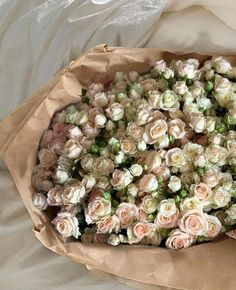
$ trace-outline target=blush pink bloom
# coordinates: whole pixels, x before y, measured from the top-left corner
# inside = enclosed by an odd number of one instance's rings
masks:
[[[166,217],[158,213],[154,222],[157,226],[159,228],[173,228],[177,226],[177,222],[179,217],[179,210],[177,210],[175,214],[168,217]]]
[[[151,174],[147,174],[145,175],[140,179],[139,183],[138,187],[139,185],[139,190],[143,192],[149,192],[147,193],[154,191],[158,188],[158,182],[155,176],[156,175]]]
[[[136,219],[137,221],[138,215],[138,210],[135,204],[127,203],[124,202],[120,204],[119,205],[116,210],[116,214],[120,220],[121,228],[127,228],[133,224]]]
[[[194,236],[193,236],[178,229],[176,229],[171,232],[167,240],[166,241],[166,247],[170,249],[177,250],[183,249],[188,247],[192,245],[195,240]]]
[[[113,232],[118,233],[120,227],[120,223],[119,218],[115,215],[111,215],[113,216],[108,215],[101,219],[97,224],[97,233],[101,233],[106,234],[104,233],[109,233]]]
[[[68,126],[66,124],[62,123],[56,123],[53,127],[53,131],[54,137],[62,136],[66,137],[68,135],[69,131]]]
[[[88,88],[88,89],[87,93],[89,97],[94,97],[96,93],[100,92],[104,90],[104,85],[101,83],[95,83],[91,84]]]
[[[40,162],[40,165],[44,168],[49,168],[56,164],[57,158],[57,156],[53,149],[49,149],[43,148],[45,149],[41,149],[38,153],[38,157]]]

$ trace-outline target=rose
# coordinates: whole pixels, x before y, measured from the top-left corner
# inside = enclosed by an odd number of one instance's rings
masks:
[[[197,155],[202,154],[204,150],[203,146],[200,145],[195,143],[190,142],[186,144],[183,149],[185,156],[191,161],[193,161]]]
[[[124,203],[120,203],[116,209],[116,212],[115,212],[119,219],[120,220],[121,228],[125,229],[132,225],[134,222],[138,217],[138,212],[137,208],[135,204],[128,203],[122,202]]]
[[[125,156],[124,152],[120,151],[119,151],[115,157],[114,162],[116,164],[121,164],[123,161],[125,157]]]
[[[209,146],[205,149],[205,153],[207,160],[214,164],[219,164],[217,165],[221,166],[225,165],[227,161],[226,160],[229,154],[226,148],[220,146],[216,144],[214,144]]]
[[[177,210],[177,209],[174,199],[165,199],[163,200],[159,203],[158,208],[160,214],[165,217],[169,217],[175,214],[176,214]]]
[[[214,187],[218,184],[220,177],[219,172],[218,172],[215,170],[210,170],[206,171],[206,172],[202,178],[203,182],[207,184],[210,188]]]
[[[89,97],[93,97],[97,92],[103,91],[104,87],[105,86],[101,83],[91,83],[93,84],[89,85],[87,92],[87,93]]]
[[[205,120],[206,120],[205,127],[206,131],[209,132],[213,132],[215,130],[215,126],[216,122],[214,117],[207,116]]]
[[[195,196],[193,197],[185,198],[185,199],[181,201],[180,207],[181,211],[196,210],[202,210],[203,208],[203,203],[200,203],[202,202],[198,199],[199,198]]]
[[[92,101],[92,105],[95,107],[104,107],[108,105],[108,100],[106,94],[104,92],[100,92],[96,94],[95,94],[93,99]]]
[[[137,164],[133,164],[129,169],[130,173],[135,177],[142,175],[143,169],[141,165]]]
[[[143,88],[144,91],[149,91],[155,89],[156,84],[156,80],[154,79],[149,78],[147,79],[146,79],[142,81],[140,82],[142,83],[140,83]]]
[[[187,58],[186,63],[188,63],[194,66],[195,69],[198,69],[199,65],[200,65],[199,60],[190,58],[191,59],[188,59]]]
[[[170,135],[174,137],[176,139],[180,139],[184,137],[186,132],[185,131],[185,126],[186,124],[180,119],[174,119],[176,120],[171,120],[169,123],[169,128],[168,130]]]
[[[94,159],[93,155],[89,154],[85,154],[87,155],[83,155],[80,160],[80,164],[83,169],[88,172],[91,172],[93,170],[94,160]]]
[[[159,246],[161,242],[162,238],[161,239],[161,234],[156,230],[155,229],[151,229],[151,231],[146,235],[145,236],[140,242],[140,244],[145,245]]]
[[[147,195],[143,197],[141,205],[141,209],[147,213],[149,214],[155,212],[157,209],[158,200],[154,198],[150,195]]]
[[[75,216],[76,215],[82,211],[81,206],[80,204],[69,204],[67,205],[62,205],[61,207],[61,211],[70,213],[71,214]]]
[[[93,122],[87,122],[83,127],[83,132],[85,136],[91,139],[91,138],[95,138],[98,134],[99,133],[98,128],[94,126],[95,125],[91,123]]]
[[[67,157],[72,158],[70,159],[75,159],[79,157],[82,153],[82,147],[80,143],[78,143],[80,142],[74,139],[71,139],[66,142],[64,150]]]
[[[159,228],[173,228],[177,226],[177,221],[179,217],[179,210],[177,209],[176,213],[172,215],[167,217],[163,216],[160,212],[157,214],[154,222],[157,226]]]
[[[157,138],[156,142],[154,146],[155,149],[161,149],[166,148],[168,147],[170,142],[169,138],[167,134],[162,135],[161,137]]]
[[[100,234],[102,233],[98,234],[100,233],[95,233],[93,237],[93,243],[100,244],[104,244],[108,242],[108,238],[106,234]]]
[[[178,168],[183,166],[186,162],[185,157],[182,150],[179,148],[175,148],[168,150],[166,156],[165,161],[166,159],[166,164],[169,166],[178,167]]]
[[[48,149],[44,148],[39,151],[38,156],[40,163],[41,167],[46,168],[48,168],[52,166],[56,163],[57,159],[57,156],[53,149]]]
[[[205,214],[200,210],[187,210],[182,216],[178,222],[178,225],[181,231],[182,231],[189,234],[190,235],[202,235],[207,231],[208,227],[208,221]]]
[[[234,120],[234,116],[233,114],[234,110],[233,105],[234,104],[236,100],[236,96],[235,92],[231,91],[227,92],[219,92],[215,94],[215,97],[220,106],[232,109],[228,112],[231,114]]]
[[[200,200],[204,200],[202,201],[209,200],[210,200],[212,196],[212,191],[210,187],[205,183],[201,182],[201,183],[193,185],[193,190],[194,196],[195,196]]]
[[[190,127],[196,131],[198,133],[204,132],[202,131],[204,130],[206,121],[203,113],[201,112],[193,112],[190,114],[189,123]]]
[[[179,67],[178,68],[178,72],[179,76],[184,77],[186,77],[188,79],[193,79],[196,73],[195,67],[194,65],[189,63],[185,61],[185,62],[180,63]]]
[[[104,217],[99,221],[98,220],[97,227],[97,233],[101,233],[105,234],[106,233],[110,233],[114,231],[114,232],[118,233],[120,227],[120,223],[119,218],[115,215],[108,215]]]
[[[194,166],[197,167],[205,167],[207,164],[207,159],[205,155],[206,154],[198,154],[194,159]]]
[[[40,193],[34,193],[32,199],[33,205],[40,210],[46,210],[46,209],[48,206],[47,200],[46,196]]]
[[[129,171],[130,170],[125,169],[123,170],[115,169],[112,175],[111,183],[114,188],[118,189],[122,189],[129,185],[133,180],[133,177]]]
[[[192,94],[192,93],[188,91],[188,92],[185,93],[182,98],[184,102],[184,112],[186,113],[193,108],[196,109],[197,111],[197,104],[193,103],[195,98]],[[193,104],[193,107],[192,106]]]
[[[236,223],[236,204],[233,204],[232,206],[228,208],[225,212],[226,216],[225,221],[227,224],[232,225]]]
[[[178,229],[176,229],[172,231],[166,241],[166,247],[170,249],[177,250],[183,249],[189,247],[193,244],[194,240],[194,236],[193,236]]]
[[[52,130],[46,130],[44,133],[40,142],[40,147],[43,148],[47,148],[52,142],[55,136],[54,135]]]
[[[173,78],[174,76],[174,71],[170,68],[166,68],[163,73],[163,77],[168,80],[169,79]]]
[[[165,180],[168,180],[166,179],[170,178],[170,169],[167,167],[162,165],[158,168],[154,170],[156,171],[152,172],[156,175],[161,177]]]
[[[65,187],[62,192],[62,197],[63,203],[68,204],[75,204],[81,202],[81,200],[85,195],[85,189],[84,185],[79,182],[75,183],[70,186]]]
[[[136,144],[133,140],[129,139],[125,139],[121,141],[120,145],[121,149],[125,154],[134,155],[136,152],[137,154],[137,148]]]
[[[136,238],[140,241],[141,240],[151,232],[151,227],[149,223],[145,222],[144,222],[138,221],[140,222],[135,223],[132,228],[133,233]]]
[[[101,189],[105,189],[110,185],[109,178],[106,176],[102,176],[98,178],[96,183],[96,187]]]
[[[114,234],[111,234],[108,239],[107,242],[109,244],[113,246],[116,246],[120,244],[121,242],[119,236]]]
[[[208,215],[207,216],[208,226],[207,231],[203,234],[208,238],[213,238],[217,236],[220,232],[222,228],[222,225],[220,221],[216,216]]]
[[[145,158],[143,164],[148,171],[155,171],[161,164],[162,163],[161,158],[158,153],[157,151],[153,150],[149,151],[146,151],[145,154]]]
[[[81,239],[82,243],[93,243],[94,234],[91,232],[86,232],[81,235]]]
[[[124,81],[120,81],[116,82],[114,86],[115,90],[119,93],[120,92],[124,92],[126,89],[126,82]]]
[[[235,154],[236,152],[236,141],[234,140],[228,140],[230,141],[226,141],[226,145],[229,152],[230,153],[231,153]]]
[[[137,123],[133,122],[129,122],[126,129],[128,135],[134,139],[134,140],[139,141],[142,139],[143,132],[143,128],[138,125]]]
[[[159,105],[162,110],[170,110],[176,107],[178,107],[178,98],[176,94],[172,91],[170,90],[166,90],[165,92],[160,95]]]
[[[173,192],[175,192],[181,189],[181,179],[176,176],[171,176],[170,180],[168,184],[168,188]]]
[[[140,109],[142,110],[138,110],[136,113],[136,123],[139,125],[143,125],[147,123],[148,121],[149,123],[150,117],[150,111],[145,109]]]
[[[96,126],[100,128],[105,126],[107,119],[105,115],[101,114],[97,114],[94,119],[95,126]]]
[[[132,85],[131,86],[129,91],[129,95],[130,99],[135,100],[139,99],[141,98],[143,93],[143,89],[141,85],[142,84],[136,83]]]
[[[146,142],[144,141],[139,141],[137,145],[138,149],[141,151],[142,151],[146,150],[147,146]]]
[[[188,88],[185,82],[186,81],[178,81],[174,84],[173,89],[176,94],[183,95],[188,91]]]
[[[156,61],[154,68],[157,72],[161,73],[162,71],[163,73],[166,68],[166,62],[162,59],[158,61]]]
[[[92,191],[90,190],[95,186],[96,182],[96,180],[94,176],[90,174],[91,175],[87,175],[83,176],[83,179],[81,183],[84,187],[86,192]]]
[[[122,105],[116,102],[114,103],[107,109],[106,110],[107,113],[109,117],[112,121],[117,121],[122,119],[124,115],[124,109]]]
[[[138,183],[139,189],[140,191],[145,192],[150,192],[155,191],[158,187],[158,182],[155,176],[156,175],[150,174],[145,174],[139,181],[139,185]]]
[[[159,109],[159,105],[160,93],[156,90],[152,90],[154,91],[149,91],[148,94],[148,103],[152,108],[153,109]]]
[[[61,212],[57,214],[57,216],[52,222],[55,226],[56,230],[64,237],[74,236],[76,239],[81,234],[79,230],[78,222],[77,218],[73,215],[69,213],[65,212]]]
[[[88,224],[92,223],[97,222],[103,218],[111,213],[111,203],[110,201],[105,199],[101,196],[96,196],[98,197],[93,198],[88,204],[85,210],[85,215],[86,223]]]
[[[229,62],[227,61],[222,57],[218,57],[213,60],[213,67],[215,68],[216,72],[221,74],[225,74],[232,68]]]
[[[58,206],[63,204],[62,197],[62,187],[59,185],[57,185],[51,189],[47,194],[47,203],[51,206]]]
[[[77,112],[67,114],[66,118],[66,122],[69,123],[77,125],[81,125],[85,124],[88,120],[88,114],[87,110],[81,110],[80,112],[76,111]]]
[[[141,207],[141,203],[137,209],[138,209],[138,218],[136,218],[140,221],[147,222],[149,221],[148,216],[148,215]]]
[[[217,74],[215,78],[214,89],[216,93],[228,93],[230,91],[231,87],[231,82],[226,78],[224,78],[218,75]]]
[[[217,189],[213,190],[213,201],[214,203],[217,207],[218,208],[224,207],[225,206],[229,203],[231,199],[230,192],[226,190],[222,187],[218,187]]]
[[[134,184],[132,183],[128,185],[127,188],[127,193],[133,197],[136,197],[138,193],[138,187]]]
[[[153,144],[157,141],[158,137],[160,137],[164,135],[167,131],[168,127],[166,121],[162,120],[157,120],[152,123],[149,124],[145,126],[143,137],[144,141],[149,144]]]
[[[112,161],[106,157],[102,156],[101,156],[96,159],[93,165],[93,170],[96,175],[108,175],[113,171],[114,167],[114,165]]]
[[[127,73],[127,74],[129,81],[134,82],[136,82],[139,76],[139,75],[140,74],[135,71],[131,71]]]
[[[83,134],[79,127],[75,126],[73,126],[73,127],[69,129],[69,133],[68,135],[70,139],[75,139],[83,136]]]

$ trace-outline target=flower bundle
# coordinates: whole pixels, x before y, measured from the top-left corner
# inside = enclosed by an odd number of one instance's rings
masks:
[[[167,65],[164,60],[158,60],[150,71],[144,74],[139,74],[134,71],[116,73],[113,82],[104,84],[93,84],[82,94],[80,102],[69,106],[55,115],[49,128],[42,137],[38,154],[38,163],[33,172],[32,183],[34,188],[33,203],[39,209],[48,211],[53,207],[55,216],[52,222],[59,233],[64,237],[73,236],[83,242],[106,243],[113,245],[123,243],[162,246],[173,249],[182,249],[198,243],[210,240],[234,227],[236,223],[236,133],[235,129],[236,119],[236,97],[235,70],[222,56],[205,62],[201,67],[197,59],[179,60],[172,61]]]

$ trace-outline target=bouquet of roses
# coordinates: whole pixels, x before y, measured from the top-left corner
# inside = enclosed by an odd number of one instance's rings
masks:
[[[63,238],[72,236],[86,243],[106,243],[117,246],[119,243],[164,246],[171,249],[180,249],[211,240],[234,227],[236,223],[236,91],[236,71],[222,56],[206,61],[201,67],[197,59],[173,60],[167,63],[163,60],[158,60],[148,72],[140,74],[135,71],[117,72],[113,80],[107,83],[94,83],[81,93],[81,101],[70,105],[55,114],[50,125],[41,138],[38,155],[38,163],[33,171],[32,184],[34,189],[33,204],[41,210],[45,210],[53,214],[52,223]]]

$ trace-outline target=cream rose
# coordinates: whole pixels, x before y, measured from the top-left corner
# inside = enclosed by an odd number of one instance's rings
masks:
[[[57,156],[53,149],[48,149],[44,148],[39,151],[38,156],[40,163],[41,167],[46,168],[48,168],[52,166],[56,163],[57,159]]]
[[[203,132],[205,128],[206,120],[203,113],[201,112],[194,112],[190,114],[189,123],[190,127],[194,129],[197,133],[199,133]]]
[[[213,191],[213,201],[214,203],[217,207],[218,208],[224,207],[225,206],[230,202],[231,198],[230,192],[226,190],[222,187],[220,187],[214,190]]]
[[[97,222],[107,215],[110,215],[111,211],[111,203],[110,201],[105,199],[101,196],[97,196],[89,202],[87,207],[85,210],[85,215],[86,223],[89,224],[96,222]]]
[[[125,139],[121,141],[120,145],[121,149],[125,154],[134,155],[136,152],[137,154],[137,146],[135,142],[133,140],[129,139]]]
[[[144,141],[149,144],[154,144],[157,140],[160,137],[164,135],[167,131],[168,127],[166,121],[162,120],[157,120],[152,123],[149,124],[145,126],[145,128],[143,136]]]
[[[83,150],[81,145],[78,140],[72,139],[71,139],[67,141],[65,145],[64,151],[65,151],[66,156],[72,159],[76,159],[77,158],[82,154],[82,150]]]
[[[114,165],[112,161],[106,157],[102,156],[99,156],[95,161],[93,165],[93,170],[96,175],[109,175],[114,169]]]
[[[165,217],[169,217],[175,214],[176,214],[177,210],[177,209],[174,199],[165,199],[163,200],[159,203],[158,208],[160,214]]]
[[[188,79],[193,79],[196,73],[196,70],[193,64],[191,64],[185,61],[185,62],[180,63],[179,67],[178,68],[178,73],[181,77],[185,78],[186,77]]]
[[[52,223],[54,224],[57,231],[64,237],[68,237],[73,236],[76,238],[81,235],[80,230],[79,232],[79,227],[77,218],[73,215],[69,213],[65,212],[60,212],[55,219],[53,219]]]
[[[207,184],[208,186],[212,188],[216,186],[218,183],[220,179],[220,175],[218,171],[214,170],[208,170],[204,175],[202,178],[203,182]]]
[[[203,208],[203,203],[200,203],[202,202],[198,199],[199,198],[195,196],[193,197],[185,198],[185,199],[181,201],[180,207],[181,211],[185,211],[194,210],[202,210]]]
[[[186,81],[178,81],[174,84],[173,89],[176,94],[183,95],[188,91],[188,88],[185,82]]]
[[[79,127],[76,126],[72,127],[70,130],[69,128],[69,133],[68,135],[70,139],[75,139],[83,136],[83,134]]]
[[[166,156],[166,164],[169,166],[178,167],[182,167],[186,162],[185,157],[183,151],[179,148],[174,148],[169,150],[168,149]]]
[[[66,182],[69,177],[67,170],[61,169],[60,168],[56,169],[56,171],[55,178],[58,183],[62,184]]]
[[[204,150],[203,146],[195,143],[190,142],[188,143],[184,146],[183,151],[186,157],[191,161],[193,161],[197,155],[201,154],[205,151]]]
[[[136,123],[134,122],[129,122],[127,127],[126,130],[128,135],[134,139],[134,140],[139,141],[142,139],[143,132],[143,128]]]
[[[80,160],[81,167],[87,172],[92,172],[93,170],[94,159],[93,155],[89,154],[85,154],[87,155],[83,155]]]
[[[183,214],[181,218],[178,222],[179,228],[180,226],[180,230],[191,235],[204,235],[208,228],[208,221],[205,214],[200,210],[188,210]]]
[[[198,154],[194,159],[194,166],[197,167],[205,167],[207,164],[207,159],[205,155],[206,154]]]
[[[75,204],[81,202],[81,201],[85,195],[86,191],[85,192],[85,188],[83,184],[79,182],[76,182],[76,184],[73,184],[64,188],[62,192],[62,199],[64,204]]]
[[[101,114],[97,114],[94,119],[94,123],[96,127],[97,126],[99,128],[104,127],[106,123],[107,119],[105,115]]]
[[[150,195],[147,195],[143,197],[141,205],[141,209],[147,213],[149,214],[155,212],[157,210],[158,200],[154,198]]]
[[[229,153],[227,149],[216,144],[212,144],[205,149],[205,153],[207,160],[214,164],[219,164],[217,165],[222,166],[226,164]]]
[[[133,180],[133,177],[129,171],[129,170],[126,169],[122,170],[115,169],[112,175],[111,183],[114,188],[118,189],[122,189],[129,185]]]
[[[115,215],[110,215],[103,217],[97,224],[97,232],[105,234],[105,233],[109,233],[113,232],[118,233],[118,232],[120,228],[120,223],[119,218]]]
[[[194,242],[195,241],[194,236],[184,232],[178,229],[176,229],[171,232],[167,240],[166,241],[166,247],[170,249],[177,250],[183,249],[191,246]]]
[[[174,108],[178,107],[178,98],[176,94],[172,91],[170,90],[166,90],[165,92],[160,95],[159,103],[159,107],[163,110],[170,110]]]
[[[40,193],[34,193],[32,199],[33,205],[40,210],[46,210],[47,206],[48,208],[47,198],[46,196]]]
[[[87,192],[91,191],[94,186],[95,186],[96,182],[96,180],[94,176],[90,174],[88,175],[83,176],[83,179],[81,183],[84,187],[86,192]]]
[[[159,109],[159,108],[160,92],[159,92],[155,90],[151,91],[149,91],[148,94],[148,104],[154,109]]]
[[[141,126],[142,125],[143,125],[149,122],[151,118],[150,115],[151,112],[150,111],[145,109],[140,109],[142,110],[138,110],[136,113],[136,123]]]
[[[186,124],[180,119],[174,119],[176,120],[171,120],[169,123],[169,128],[168,130],[170,135],[174,137],[176,139],[180,139],[184,137],[186,133],[185,130],[185,126]]]
[[[171,176],[171,177],[168,183],[168,188],[173,192],[175,192],[181,189],[181,179],[176,176]]]
[[[51,206],[58,206],[63,204],[62,195],[62,187],[59,185],[57,185],[51,189],[47,194],[47,203]]]
[[[138,183],[139,189],[140,191],[149,193],[150,192],[155,191],[158,187],[158,182],[155,176],[156,175],[150,174],[145,174],[139,181],[139,185]]]
[[[143,164],[148,171],[154,171],[161,165],[162,161],[160,156],[157,151],[153,150],[145,152],[145,158]]]
[[[162,59],[158,61],[156,61],[154,68],[157,72],[161,73],[165,71],[166,67],[166,62]]]
[[[207,116],[206,118],[206,122],[205,127],[206,131],[210,133],[214,131],[215,129],[216,122],[214,117]]]
[[[121,242],[119,236],[115,234],[111,234],[108,238],[107,242],[109,245],[116,246],[120,244]]]
[[[232,68],[229,62],[227,61],[222,57],[218,57],[213,60],[213,67],[215,68],[216,72],[221,74],[225,74]]]
[[[138,219],[138,210],[135,204],[128,203],[122,202],[124,203],[119,204],[116,210],[116,214],[120,220],[121,228],[125,228],[123,229],[130,227],[134,222],[134,221]]]
[[[204,234],[205,237],[206,235],[206,237],[211,239],[212,238],[216,237],[220,232],[222,228],[222,225],[220,221],[216,216],[208,215],[207,216],[208,226],[207,230]]]
[[[106,110],[107,113],[109,117],[112,121],[117,121],[122,119],[124,115],[124,109],[122,105],[118,103],[114,102],[116,103],[111,104],[111,106],[107,109]]]
[[[203,200],[203,201],[210,200],[211,198],[213,193],[212,192],[211,188],[205,183],[201,182],[201,183],[193,185],[193,192],[195,197],[197,197],[200,201]]]
[[[137,164],[133,164],[129,169],[130,172],[133,176],[138,177],[136,176],[141,176],[143,172],[143,169],[141,165]]]
[[[214,88],[215,92],[218,93],[228,93],[230,91],[231,87],[231,82],[226,78],[220,77],[222,76],[217,75],[215,79]]]
[[[176,213],[172,215],[167,217],[163,216],[160,212],[157,214],[154,222],[157,226],[159,228],[173,228],[177,226],[177,222],[179,217],[179,210],[177,209]]]
[[[127,188],[127,193],[133,197],[136,197],[139,191],[138,188],[135,184],[132,183],[128,185]]]

